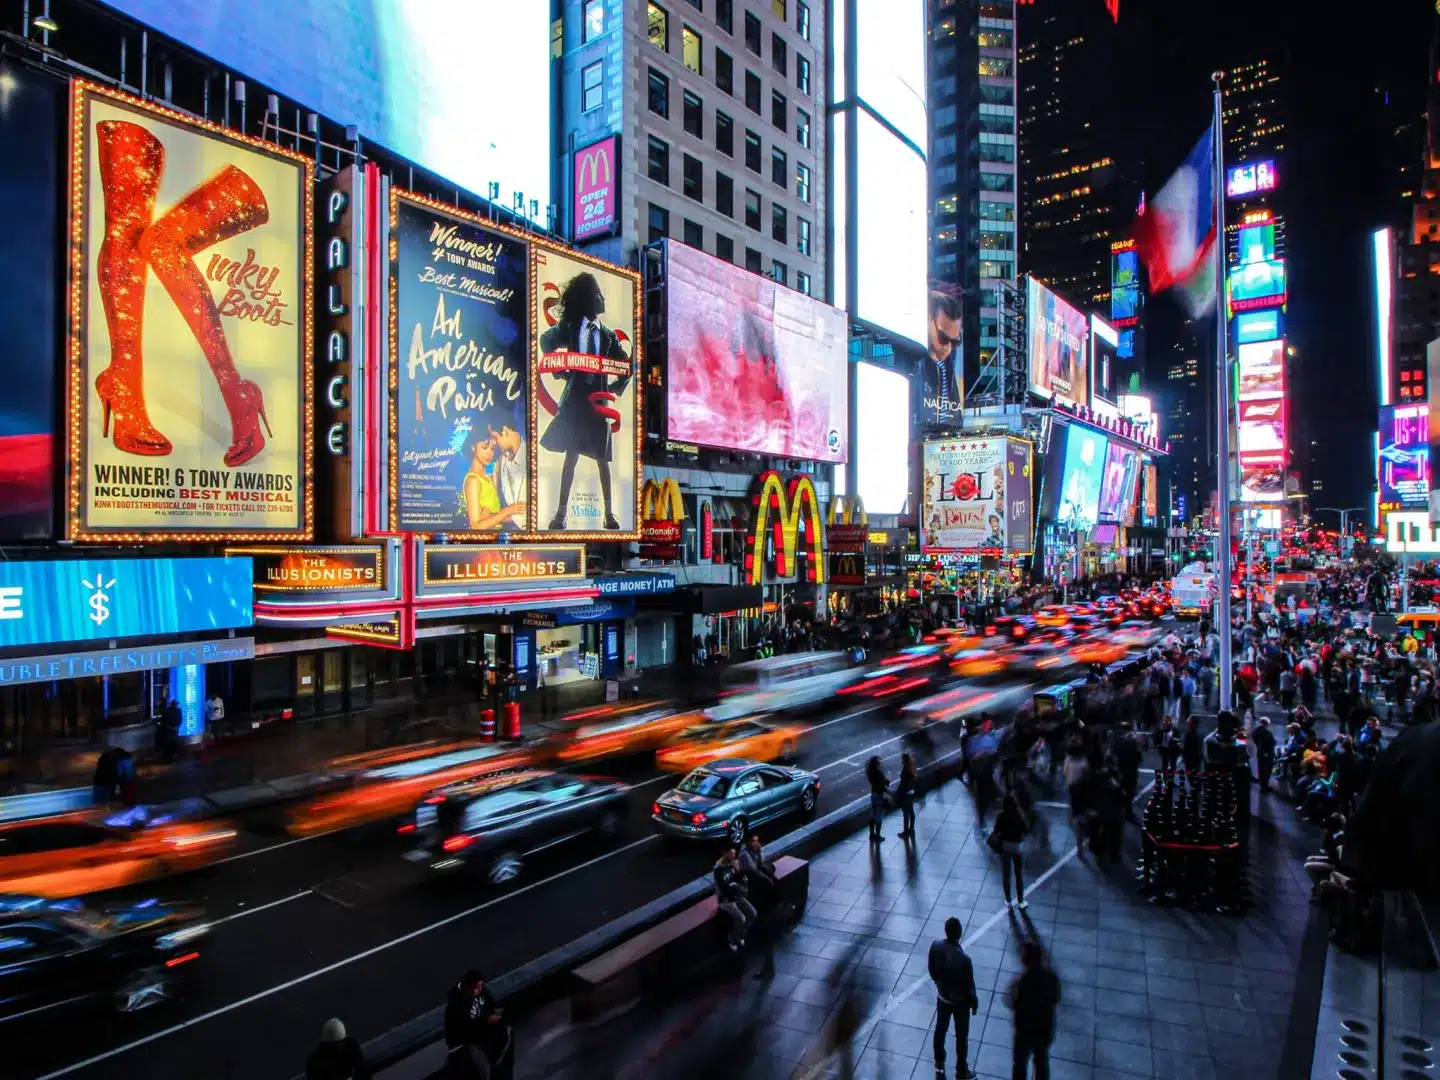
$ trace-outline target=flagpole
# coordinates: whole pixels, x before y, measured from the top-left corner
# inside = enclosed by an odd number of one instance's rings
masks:
[[[1233,704],[1232,667],[1231,586],[1231,517],[1229,471],[1229,378],[1227,328],[1224,304],[1225,233],[1223,116],[1221,87],[1223,72],[1213,72],[1213,124],[1215,172],[1212,179],[1216,235],[1214,247],[1215,269],[1217,426],[1217,481],[1219,515],[1217,549],[1217,607],[1216,630],[1219,640],[1219,709],[1230,710]]]

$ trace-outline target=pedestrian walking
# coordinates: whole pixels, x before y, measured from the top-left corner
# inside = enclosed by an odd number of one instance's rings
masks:
[[[447,993],[444,1021],[444,1036],[449,1054],[449,1076],[471,1080],[509,1080],[514,1068],[513,1032],[506,1018],[504,1009],[487,987],[483,974],[478,969],[470,969]]]
[[[332,1018],[323,1025],[319,1043],[306,1060],[305,1080],[369,1080],[372,1075],[357,1040],[347,1035],[343,1022],[337,1018]]]
[[[884,839],[880,831],[886,807],[889,780],[886,776],[878,756],[872,756],[867,763],[866,774],[870,789],[870,830],[869,837],[872,842],[878,842]]]
[[[896,796],[902,815],[902,830],[898,835],[903,838],[913,839],[915,835],[915,803],[918,781],[918,774],[915,762],[911,754],[907,752],[902,755],[900,772],[896,788]]]
[[[1000,855],[1002,887],[1007,908],[1017,907],[1022,910],[1029,907],[1024,897],[1023,866],[1024,843],[1032,827],[1013,789],[1006,792],[992,832],[986,842]],[[1011,883],[1012,875],[1014,883],[1014,897],[1012,900]]]
[[[959,919],[952,916],[944,924],[945,937],[932,942],[928,958],[928,970],[936,991],[936,1015],[933,1045],[936,1077],[943,1076],[946,1061],[945,1036],[953,1019],[956,1060],[956,1080],[973,1080],[975,1074],[968,1068],[968,1039],[970,1016],[978,1014],[978,1002],[972,962],[961,945],[962,926]]]
[[[1049,1080],[1048,1052],[1055,1032],[1055,1011],[1061,999],[1060,983],[1053,971],[1045,964],[1042,950],[1038,942],[1026,941],[1020,947],[1023,973],[1012,982],[1009,993],[1009,1006],[1014,1014],[1014,1028],[1012,1080],[1026,1080],[1029,1062],[1033,1059],[1035,1080]]]
[[[1252,740],[1256,749],[1258,778],[1262,791],[1269,791],[1276,753],[1276,740],[1267,717],[1261,717],[1253,727]]]

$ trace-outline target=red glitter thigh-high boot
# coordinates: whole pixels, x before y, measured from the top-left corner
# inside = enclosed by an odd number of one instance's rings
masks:
[[[256,456],[266,444],[261,425],[269,432],[261,389],[255,382],[239,378],[212,293],[194,260],[195,255],[213,245],[267,223],[268,206],[261,190],[245,172],[229,164],[210,179],[192,191],[144,232],[140,248],[196,337],[217,380],[232,422],[232,444],[224,456],[225,465],[235,468]]]
[[[116,449],[140,456],[163,456],[172,452],[172,443],[152,425],[147,413],[143,382],[143,320],[147,266],[140,252],[140,237],[150,225],[164,165],[164,147],[147,129],[126,121],[102,121],[95,126],[106,228],[95,268],[110,340],[111,363],[96,378],[95,387],[103,408],[102,437],[112,437]]]

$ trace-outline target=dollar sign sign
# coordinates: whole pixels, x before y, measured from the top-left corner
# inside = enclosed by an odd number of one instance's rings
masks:
[[[107,595],[102,591],[96,591],[87,602],[92,611],[89,617],[98,627],[108,620],[110,613],[107,601]]]

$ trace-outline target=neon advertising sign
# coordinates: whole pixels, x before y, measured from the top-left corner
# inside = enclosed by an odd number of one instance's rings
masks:
[[[747,538],[744,564],[746,585],[762,584],[765,559],[766,525],[771,526],[774,551],[775,573],[782,578],[796,574],[796,558],[801,541],[802,520],[807,582],[823,583],[825,573],[819,556],[824,547],[824,527],[817,494],[812,479],[806,475],[792,477],[787,486],[773,469],[758,476],[755,481],[750,530]]]
[[[1226,195],[1231,198],[1240,198],[1259,193],[1274,190],[1277,184],[1278,178],[1273,159],[1234,166],[1227,170],[1226,185]]]

